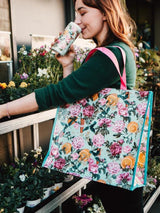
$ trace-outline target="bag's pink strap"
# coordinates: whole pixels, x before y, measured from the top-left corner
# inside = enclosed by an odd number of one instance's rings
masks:
[[[118,61],[116,57],[112,51],[105,47],[99,47],[94,49],[90,51],[86,59],[86,62],[93,54],[93,53],[97,51],[98,50],[104,53],[105,54],[111,59],[115,66],[117,70],[120,77],[121,85],[120,84],[120,89],[125,89],[123,90],[127,89],[126,82],[126,72],[125,68],[126,60],[126,56],[124,50],[118,46],[114,46],[117,47],[121,50],[119,51],[121,51],[124,64],[123,75],[121,76],[119,65]]]

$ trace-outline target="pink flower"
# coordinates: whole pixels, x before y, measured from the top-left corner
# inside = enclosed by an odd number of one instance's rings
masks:
[[[141,91],[139,92],[141,97],[143,97],[148,96],[149,92],[147,91]]]
[[[106,99],[102,98],[104,99],[100,99],[99,102],[102,106],[106,104]]]
[[[93,145],[97,147],[100,147],[104,144],[105,140],[103,135],[99,133],[99,134],[93,136]]]
[[[111,90],[110,88],[106,88],[100,91],[100,93],[104,95],[109,93]]]
[[[113,131],[119,133],[117,132],[122,132],[123,131],[125,127],[125,123],[121,120],[117,121],[113,126],[112,129]]]
[[[94,107],[92,106],[88,106],[84,108],[83,111],[83,115],[85,116],[92,117],[92,116],[94,112]]]
[[[74,126],[75,129],[78,129],[79,128],[79,124],[77,123],[75,123]]]
[[[117,174],[120,170],[120,165],[119,164],[115,162],[110,162],[112,163],[108,163],[108,165],[107,169],[109,173],[113,174]]]
[[[119,103],[118,104],[118,114],[124,116],[128,116],[128,108],[124,107],[123,104]]]
[[[94,164],[94,160],[90,158],[88,161],[89,164]]]
[[[81,110],[81,107],[78,105],[71,105],[69,109],[71,116],[72,117],[77,117],[79,114]]]
[[[124,142],[124,141],[125,140],[121,139],[117,142],[122,145]]]
[[[71,154],[71,155],[73,159],[74,160],[78,159],[79,156],[78,153],[75,153]]]
[[[112,155],[115,156],[121,153],[122,149],[122,148],[119,144],[115,142],[116,143],[114,143],[110,146],[110,150]]]
[[[95,174],[99,173],[98,172],[98,165],[96,164],[89,164],[89,171]]]
[[[87,102],[88,101],[84,98],[85,99],[82,99],[76,102],[82,105],[83,106],[85,106]]]
[[[128,145],[127,145],[123,147],[123,152],[128,153],[133,149]]]
[[[84,141],[82,137],[78,136],[79,137],[74,137],[72,141],[72,144],[75,149],[81,149],[84,145]]]
[[[122,180],[123,181],[127,182],[125,181],[129,182],[132,178],[129,174],[130,173],[125,173],[121,174],[117,177],[116,182],[119,184],[121,184]]]
[[[108,127],[111,126],[111,120],[110,119],[102,118],[104,119],[100,119],[98,120],[98,124],[101,128],[105,123]]]
[[[60,157],[59,156],[59,151],[58,147],[52,145],[51,148],[51,155],[55,157],[56,158]]]
[[[44,167],[48,167],[47,168],[51,166],[53,164],[53,160],[51,156],[48,156],[44,165]]]
[[[126,116],[124,117],[128,116],[128,110],[125,106],[124,108],[118,109],[118,110],[119,115]]]
[[[64,167],[66,162],[64,161],[66,160],[61,158],[57,160],[54,162],[54,167],[58,169],[62,169]]]
[[[57,126],[55,126],[54,134],[56,135],[59,134],[59,127]]]
[[[138,105],[137,108],[138,113],[143,116],[144,115],[146,111],[147,103],[142,103]]]

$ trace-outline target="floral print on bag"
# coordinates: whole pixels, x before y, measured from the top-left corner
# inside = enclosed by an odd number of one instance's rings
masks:
[[[121,90],[106,88],[88,98],[79,101],[71,105],[68,105],[63,108],[60,107],[57,112],[56,121],[54,125],[50,143],[50,148],[42,166],[52,169],[56,169],[60,171],[99,182],[121,187],[132,190],[137,187],[144,185],[145,181],[147,161],[146,151],[149,143],[149,121],[150,120],[149,109],[151,114],[152,92],[140,92],[132,90]]]

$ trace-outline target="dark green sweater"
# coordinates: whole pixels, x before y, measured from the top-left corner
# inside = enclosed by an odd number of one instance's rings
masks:
[[[39,105],[39,110],[44,110],[50,107],[56,107],[62,105],[66,103],[71,103],[77,100],[84,98],[97,92],[104,88],[120,88],[120,80],[119,75],[113,63],[110,58],[100,51],[96,51],[92,57],[88,61],[83,63],[80,68],[73,72],[57,84],[52,84],[47,86],[43,88],[37,89],[35,91],[37,104]],[[125,51],[126,55],[126,68],[127,88],[132,90],[135,84],[136,74],[136,66],[133,54],[130,48],[125,44],[121,42],[117,42],[119,43],[114,43],[110,44],[108,48],[114,53],[119,63],[121,71],[122,73],[123,67],[123,63],[122,56],[120,50],[116,47],[112,47],[113,45],[117,45],[121,47]]]

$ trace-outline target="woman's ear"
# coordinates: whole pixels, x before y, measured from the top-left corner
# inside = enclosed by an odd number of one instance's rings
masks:
[[[103,21],[106,21],[107,19],[106,15],[107,14],[103,13]]]

